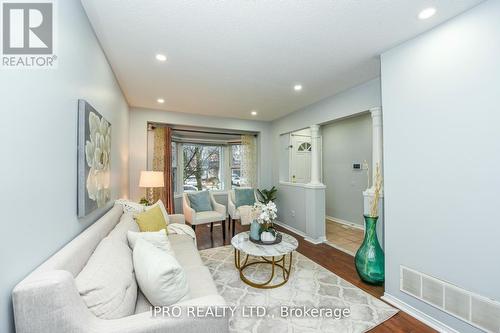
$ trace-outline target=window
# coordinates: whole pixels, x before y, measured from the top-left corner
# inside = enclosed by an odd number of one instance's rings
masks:
[[[239,187],[241,179],[240,180],[241,174],[241,145],[239,144],[233,144],[231,145],[230,146],[230,158],[231,182],[231,188]]]
[[[301,152],[311,152],[311,150],[312,148],[310,143],[306,142],[303,143],[299,145],[301,146],[298,147],[298,151]]]
[[[182,144],[183,172],[183,191],[210,190],[220,190],[224,189],[224,183],[221,176],[222,172],[221,164],[222,160],[222,147],[202,144],[190,144]]]

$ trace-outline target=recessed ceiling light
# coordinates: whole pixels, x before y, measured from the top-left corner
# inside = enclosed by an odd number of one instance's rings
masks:
[[[156,59],[159,61],[163,62],[167,60],[167,59],[166,55],[162,54],[156,54]]]
[[[157,101],[158,103],[162,104],[166,101],[162,98],[158,98]]]
[[[418,14],[418,18],[422,20],[428,19],[429,18],[435,15],[436,11],[436,9],[432,7],[430,7],[423,10]]]
[[[257,111],[253,110],[252,112],[251,110],[251,115],[254,116],[256,116],[258,114]]]
[[[301,84],[295,84],[293,88],[295,91],[301,91],[303,88]]]

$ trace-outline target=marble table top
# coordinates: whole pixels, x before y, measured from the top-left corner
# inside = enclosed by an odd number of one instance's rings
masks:
[[[281,232],[282,237],[282,241],[280,243],[271,245],[262,245],[254,243],[249,239],[249,231],[243,232],[236,235],[232,238],[231,243],[234,248],[249,255],[256,256],[280,256],[285,255],[295,250],[298,246],[298,240],[292,236]]]

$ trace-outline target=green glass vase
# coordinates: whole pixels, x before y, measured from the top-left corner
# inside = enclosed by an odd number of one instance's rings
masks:
[[[385,278],[384,263],[384,253],[377,238],[376,227],[378,217],[373,217],[364,215],[365,225],[365,234],[363,243],[356,253],[355,258],[355,265],[358,273],[362,280],[370,284],[379,285],[383,283]]]

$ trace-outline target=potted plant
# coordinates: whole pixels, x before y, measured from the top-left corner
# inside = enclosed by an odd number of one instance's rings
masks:
[[[365,225],[365,234],[363,242],[361,246],[356,253],[355,258],[355,265],[358,273],[362,280],[370,284],[379,285],[383,283],[385,278],[384,258],[384,254],[377,237],[376,228],[376,224],[378,220],[378,208],[382,182],[379,165],[377,164],[376,168],[374,190],[369,215],[364,215]]]

